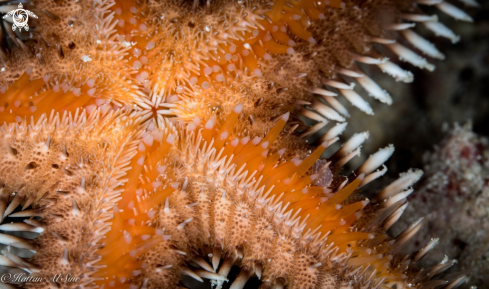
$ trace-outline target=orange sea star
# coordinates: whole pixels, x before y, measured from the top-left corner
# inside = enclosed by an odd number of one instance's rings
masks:
[[[359,63],[372,64],[401,81],[412,82],[412,75],[381,55],[372,43],[382,45],[413,65],[431,70],[434,66],[395,39],[398,30],[402,37],[428,56],[443,58],[441,52],[411,29],[410,21],[422,23],[430,30],[456,41],[456,36],[433,16],[425,16],[417,4],[431,5],[460,20],[472,20],[464,11],[445,1],[337,1],[203,1],[93,1],[33,1],[30,8],[42,16],[30,40],[23,41],[20,35],[8,34],[12,49],[0,52],[3,65],[0,83],[0,120],[5,123],[0,128],[0,210],[2,216],[27,217],[24,223],[3,224],[0,229],[41,233],[34,241],[2,233],[0,241],[10,246],[0,257],[1,265],[20,268],[44,280],[19,284],[26,288],[177,288],[183,275],[210,279],[221,289],[233,264],[242,267],[231,288],[242,288],[252,275],[259,277],[264,288],[434,288],[445,284],[450,289],[464,282],[466,273],[451,275],[445,280],[430,280],[451,265],[448,261],[423,271],[411,265],[432,249],[432,242],[413,255],[401,255],[400,250],[426,221],[421,218],[393,240],[385,233],[397,220],[407,206],[406,198],[413,190],[408,188],[421,178],[422,172],[409,170],[370,201],[356,191],[385,173],[384,163],[395,150],[391,145],[376,152],[349,177],[340,175],[341,168],[358,153],[369,133],[356,134],[326,161],[317,160],[345,128],[348,111],[338,94],[369,115],[374,111],[355,89],[353,79],[376,99],[389,104],[392,98],[359,68]],[[14,253],[18,248],[36,253],[29,258],[21,258]],[[76,276],[76,282],[51,278],[55,274]],[[310,145],[306,139],[316,134],[317,146]],[[13,212],[21,203],[22,211]]]

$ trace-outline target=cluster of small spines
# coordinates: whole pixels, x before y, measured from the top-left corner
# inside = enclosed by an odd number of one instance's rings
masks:
[[[128,169],[127,164],[134,154],[133,137],[137,139],[141,133],[134,132],[136,121],[127,118],[127,113],[102,113],[98,109],[90,114],[82,112],[72,116],[66,115],[62,117],[54,113],[48,118],[44,115],[36,122],[27,123],[23,121],[17,124],[6,124],[1,127],[2,139],[2,180],[3,186],[0,206],[2,216],[27,217],[25,223],[5,224],[1,228],[6,231],[27,231],[43,233],[35,240],[35,245],[30,241],[4,234],[2,243],[36,252],[34,256],[28,260],[20,258],[8,251],[3,251],[2,259],[6,265],[18,268],[42,278],[47,282],[24,285],[33,288],[46,288],[53,272],[58,271],[62,274],[69,274],[80,279],[77,286],[92,286],[94,279],[91,275],[100,268],[95,263],[100,259],[94,254],[100,240],[110,228],[108,209],[116,203],[120,194],[120,186],[124,183],[120,179]],[[99,140],[102,133],[107,146],[92,145],[94,139]],[[23,205],[23,211],[11,214],[18,205]],[[32,217],[42,217],[39,221]],[[32,209],[24,210],[32,205]]]
[[[199,220],[209,220],[209,224],[214,224],[210,234],[205,232],[210,229],[204,229],[203,232],[197,232],[205,239],[207,244],[214,244],[215,246],[213,250],[213,268],[211,272],[197,271],[197,273],[193,273],[187,268],[183,269],[182,271],[200,280],[199,273],[203,277],[210,278],[222,283],[225,278],[220,276],[226,276],[229,271],[230,267],[235,261],[237,256],[229,256],[228,261],[232,260],[228,266],[221,266],[220,275],[212,274],[218,267],[222,250],[230,248],[225,248],[233,245],[233,243],[229,237],[230,234],[234,236],[233,232],[237,227],[230,228],[229,219],[233,219],[234,214],[239,215],[243,213],[242,223],[249,223],[254,217],[248,203],[240,203],[241,205],[237,204],[235,210],[231,210],[233,197],[241,187],[250,186],[249,179],[242,184],[238,183],[237,188],[229,188],[229,184],[226,184],[224,176],[219,177],[219,173],[216,177],[214,172],[220,172],[221,175],[229,171],[232,176],[228,178],[232,180],[238,177],[241,179],[246,179],[246,175],[232,174],[234,169],[229,170],[229,162],[226,162],[226,157],[222,158],[225,147],[221,148],[220,157],[216,157],[216,146],[207,148],[205,142],[202,147],[201,142],[208,138],[209,131],[216,131],[212,133],[221,136],[215,140],[219,142],[219,138],[226,140],[228,130],[232,128],[232,124],[237,118],[238,112],[234,111],[235,116],[229,117],[227,122],[220,129],[216,130],[214,127],[215,123],[212,121],[208,122],[203,128],[202,136],[196,138],[202,140],[191,142],[198,147],[189,148],[188,152],[182,155],[190,159],[199,154],[199,149],[203,150],[202,156],[209,158],[210,164],[217,163],[208,167],[203,166],[204,172],[203,171],[205,177],[207,174],[207,179],[212,176],[214,176],[214,181],[208,180],[207,182],[213,183],[217,188],[212,198],[212,194],[205,196],[210,193],[209,186],[206,184],[194,187],[197,192],[193,192],[193,194],[198,194],[200,202],[189,207],[195,207],[195,209],[202,214],[197,218],[193,222],[199,222]],[[166,221],[166,215],[173,215],[183,209],[177,209],[182,206],[188,206],[191,204],[180,204],[181,201],[173,200],[176,204],[173,206],[176,207],[172,213],[168,203],[165,202],[165,206],[161,209],[161,226],[166,227],[173,226],[170,222]],[[211,211],[205,211],[199,210],[201,204],[206,204],[211,198],[213,201],[212,206],[215,207],[215,213],[210,215],[210,218],[205,216]],[[190,167],[202,167],[206,160],[199,159],[196,162],[195,160],[190,164],[186,165]],[[234,240],[236,243],[234,248],[238,248],[238,255],[243,256],[243,244],[238,244],[239,238]],[[255,142],[252,141],[252,146],[260,147],[260,140],[255,139]],[[188,219],[184,221],[183,221],[178,225],[187,228],[186,222],[192,222]],[[190,191],[186,183],[183,187],[186,191]],[[249,137],[245,143],[241,143],[242,146],[246,145],[249,141]],[[234,142],[236,146],[240,146],[239,142]],[[215,143],[220,148],[223,144]],[[191,191],[186,193],[192,196],[192,192]],[[154,276],[150,272],[147,276]],[[192,216],[191,211],[187,216]],[[198,264],[203,262],[201,259]],[[184,175],[193,175],[188,173]],[[197,181],[196,184],[202,184]],[[244,226],[251,229],[250,226]],[[264,148],[260,148],[259,152]],[[210,172],[206,172],[204,171],[210,170]],[[188,230],[187,234],[192,230]],[[190,239],[190,236],[185,237]],[[189,138],[192,139],[194,135]],[[245,235],[240,234],[241,237]],[[224,244],[229,242],[231,244]],[[243,281],[246,282],[247,278]],[[180,244],[178,241],[176,244]],[[239,108],[237,110],[239,113]]]
[[[128,66],[124,57],[129,49],[120,43],[114,35],[113,27],[117,22],[111,13],[110,7],[114,4],[107,2],[97,2],[87,8],[86,4],[66,3],[48,3],[52,1],[41,1],[28,8],[43,16],[39,25],[44,27],[31,33],[34,41],[27,40],[25,44],[13,35],[18,46],[11,49],[10,53],[4,53],[6,57],[3,61],[1,85],[9,86],[17,79],[18,75],[28,70],[32,76],[33,80],[43,78],[47,85],[41,90],[46,90],[50,87],[62,87],[65,92],[70,91],[77,97],[85,91],[92,97],[100,98],[98,102],[110,102],[118,106],[131,105],[145,95],[141,90],[141,85],[132,76],[134,69]],[[33,42],[37,41],[46,45],[40,47]],[[89,35],[86,29],[94,27]],[[87,83],[91,83],[88,89],[84,87]],[[76,103],[80,108],[83,103]]]
[[[122,1],[112,8],[120,18],[119,33],[124,35],[121,39],[126,42],[131,41],[134,45],[133,54],[129,58],[140,72],[136,77],[148,85],[157,83],[165,94],[171,95],[180,93],[184,86],[189,86],[193,90],[227,87],[227,83],[234,83],[244,81],[240,79],[236,80],[237,75],[250,75],[263,76],[259,68],[262,59],[271,59],[269,52],[273,54],[290,52],[294,52],[293,48],[276,43],[281,41],[289,45],[296,45],[287,35],[285,23],[292,27],[296,27],[295,32],[304,34],[308,41],[315,42],[308,32],[296,21],[302,19],[297,15],[285,15],[283,20],[278,19],[276,25],[271,25],[265,18],[267,13],[273,13],[272,18],[277,18],[276,11],[281,10],[284,3],[277,6],[270,12],[258,13],[261,8],[253,7],[243,7],[235,13],[230,13],[225,10],[216,12],[217,16],[205,16],[219,19],[226,23],[218,27],[201,25],[195,29],[184,26],[181,31],[175,32],[175,23],[182,24],[187,21],[192,22],[191,18],[184,14],[189,12],[172,7],[178,11],[173,19],[172,12],[167,12],[170,5],[166,4],[155,8],[162,13],[161,21],[145,14],[149,8],[145,7],[136,8],[128,1]],[[299,3],[315,19],[325,17],[318,10],[309,4]],[[162,22],[162,25],[145,25],[145,19]],[[148,109],[148,104],[142,103],[143,109]],[[272,33],[278,39],[272,40]],[[148,58],[157,60],[147,62]],[[233,11],[234,7],[226,7]],[[152,81],[146,81],[149,76]],[[196,32],[199,28],[202,33]],[[174,45],[169,47],[169,42]],[[335,2],[329,4],[335,6]],[[177,40],[173,40],[176,34]]]
[[[134,46],[128,61],[140,72],[135,77],[148,88],[157,84],[159,88],[157,101],[140,98],[138,104],[143,110],[147,110],[161,122],[161,118],[168,115],[176,115],[188,121],[203,111],[195,108],[198,104],[212,106],[233,105],[232,99],[226,104],[215,100],[214,93],[220,93],[234,85],[250,88],[250,83],[246,76],[263,77],[285,87],[298,99],[296,103],[303,106],[301,114],[318,122],[314,126],[301,132],[303,139],[324,130],[331,121],[344,122],[349,115],[348,111],[337,99],[337,94],[342,94],[354,105],[369,114],[373,114],[371,107],[354,89],[353,78],[371,95],[381,101],[390,104],[393,100],[384,90],[358,68],[353,62],[377,65],[384,71],[403,81],[412,81],[412,75],[369,48],[369,42],[379,43],[389,48],[414,65],[431,69],[431,65],[411,51],[392,40],[369,34],[384,30],[400,31],[403,36],[417,48],[429,56],[443,58],[442,54],[431,44],[410,29],[414,25],[403,23],[378,24],[368,17],[359,19],[357,25],[359,29],[371,25],[379,27],[366,29],[367,42],[351,35],[350,26],[340,25],[333,42],[339,43],[346,40],[355,46],[359,41],[368,48],[361,48],[361,54],[338,48],[332,44],[317,45],[317,39],[329,38],[322,27],[326,16],[341,19],[337,11],[348,10],[355,16],[355,9],[353,5],[330,1],[328,5],[312,1],[299,1],[291,3],[276,1],[270,6],[255,6],[227,7],[223,9],[213,8],[212,15],[205,15],[206,11],[196,9],[195,14],[188,15],[187,7],[175,7],[173,2],[162,4],[149,3],[137,8],[131,1],[121,1],[112,7],[119,22],[117,28],[120,40]],[[437,31],[443,36],[449,37],[448,28],[437,22],[437,18],[407,12],[401,15],[402,20],[421,22]],[[304,73],[304,61],[300,61],[300,67],[288,67],[285,74],[274,76],[275,70],[296,59],[312,59],[316,64]],[[458,19],[471,20],[464,12],[452,5],[442,1],[436,4],[439,9]],[[330,140],[343,132],[346,122],[333,127],[329,125],[320,141]],[[338,65],[329,54],[345,51],[351,59],[346,66]],[[324,71],[322,64],[329,66],[328,77],[317,80],[317,74],[309,71]],[[290,78],[304,77],[315,84],[311,87],[308,81],[301,81],[296,85],[290,82]],[[298,44],[300,48],[299,54],[291,47]],[[318,95],[321,99],[312,99],[309,94]],[[180,104],[178,109],[174,109],[174,101]],[[177,30],[175,25],[182,25],[183,29]],[[244,90],[235,90],[235,94],[241,94]],[[375,10],[375,5],[365,8]],[[249,123],[256,122],[252,116]],[[285,53],[291,56],[279,57]],[[254,93],[264,93],[262,89]],[[336,7],[341,10],[330,10]]]

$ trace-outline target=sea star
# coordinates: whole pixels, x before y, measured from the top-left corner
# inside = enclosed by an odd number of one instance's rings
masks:
[[[173,288],[179,286],[182,274],[211,279],[220,288],[234,263],[242,268],[231,288],[242,288],[253,274],[261,278],[263,288],[431,288],[443,285],[452,288],[464,282],[465,273],[449,276],[447,280],[429,280],[450,265],[449,261],[424,271],[411,266],[433,248],[431,243],[410,257],[398,252],[426,221],[421,218],[393,240],[384,233],[406,209],[410,187],[423,175],[421,171],[408,171],[378,194],[372,202],[355,191],[382,175],[386,169],[378,170],[394,151],[392,145],[376,152],[348,178],[339,174],[343,166],[356,155],[368,134],[356,134],[326,162],[318,161],[325,149],[335,142],[345,127],[348,112],[333,89],[366,113],[373,113],[369,105],[353,88],[352,78],[381,102],[391,103],[391,97],[356,66],[355,62],[376,65],[399,80],[411,81],[413,76],[374,51],[370,43],[379,43],[418,67],[433,69],[426,60],[387,36],[390,31],[400,31],[404,38],[426,54],[442,59],[442,54],[399,19],[424,23],[426,27],[455,41],[456,36],[432,16],[423,15],[414,3],[432,4],[455,18],[471,20],[462,10],[445,1],[302,1],[189,3],[188,2],[124,1],[34,2],[33,7],[43,14],[33,41],[14,40],[17,46],[8,54],[0,50],[4,63],[0,118],[3,122],[0,145],[2,195],[0,206],[6,216],[32,218],[4,227],[10,230],[42,232],[34,242],[4,234],[0,239],[9,246],[37,252],[31,259],[23,259],[4,249],[3,265],[21,268],[44,280],[20,284],[27,288],[71,287],[104,288]],[[325,129],[316,148],[303,140]],[[55,274],[76,276],[77,282],[50,278]],[[316,122],[312,127],[299,127],[302,116]],[[11,213],[22,203],[22,211]],[[289,111],[299,114],[292,119]]]

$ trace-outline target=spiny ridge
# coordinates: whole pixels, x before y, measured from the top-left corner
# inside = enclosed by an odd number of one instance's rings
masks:
[[[104,113],[96,110],[89,114],[85,111],[77,111],[75,115],[66,113],[62,116],[54,113],[49,116],[42,115],[37,122],[25,122],[5,124],[0,128],[0,151],[1,215],[17,218],[21,217],[26,218],[23,223],[4,224],[0,226],[3,230],[13,232],[22,231],[42,233],[33,241],[2,234],[1,243],[36,253],[30,259],[22,259],[9,249],[2,251],[3,265],[19,268],[45,281],[22,284],[29,288],[49,288],[53,272],[79,279],[77,286],[88,286],[93,282],[92,273],[98,269],[97,262],[99,258],[95,253],[101,240],[110,227],[110,210],[119,199],[120,189],[124,184],[123,177],[129,169],[128,162],[135,153],[135,139],[140,138],[140,132],[134,129],[139,125],[137,119],[130,118],[126,111]],[[23,210],[12,214],[20,204]]]

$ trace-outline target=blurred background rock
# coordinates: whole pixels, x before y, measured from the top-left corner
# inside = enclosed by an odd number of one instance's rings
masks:
[[[410,203],[400,221],[390,232],[394,237],[420,217],[428,216],[429,221],[404,251],[412,252],[426,245],[431,238],[440,237],[439,245],[422,261],[422,266],[432,266],[441,262],[445,255],[459,261],[447,273],[471,269],[472,273],[469,281],[462,289],[475,285],[480,289],[489,287],[489,151],[488,140],[483,136],[489,136],[489,0],[479,0],[481,8],[467,10],[474,19],[474,23],[462,23],[438,13],[442,21],[462,38],[454,45],[448,40],[436,37],[419,27],[417,31],[437,46],[447,57],[442,61],[429,60],[437,66],[434,72],[424,71],[403,63],[404,68],[412,71],[415,77],[414,82],[409,84],[397,83],[387,76],[371,70],[379,84],[390,92],[394,100],[392,106],[371,102],[375,116],[366,116],[351,109],[351,120],[343,136],[347,138],[356,132],[368,130],[371,136],[362,149],[362,156],[356,159],[350,170],[355,168],[377,149],[390,143],[394,144],[396,151],[386,164],[389,170],[385,176],[368,186],[365,191],[367,195],[375,193],[410,168],[422,168],[425,172],[423,178],[415,187],[415,192],[407,199]],[[365,120],[358,123],[357,119]]]

